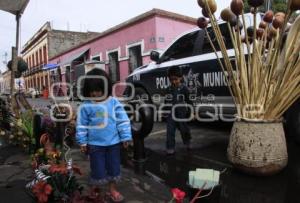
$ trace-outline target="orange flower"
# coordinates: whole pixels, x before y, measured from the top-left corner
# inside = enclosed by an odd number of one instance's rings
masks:
[[[68,171],[66,165],[64,164],[56,165],[58,164],[54,164],[50,166],[49,171],[50,173],[54,173],[58,172],[56,173],[62,173],[60,174],[66,175]]]
[[[50,185],[43,181],[41,181],[37,183],[33,186],[32,190],[36,197],[37,197],[38,201],[38,203],[44,203],[48,202],[48,197],[51,193],[52,192],[52,188],[51,185]]]
[[[52,150],[54,151],[47,152],[47,156],[51,159],[59,159],[61,155],[61,152],[60,152],[56,150]]]

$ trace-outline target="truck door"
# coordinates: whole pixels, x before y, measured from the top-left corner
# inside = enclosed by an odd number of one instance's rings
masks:
[[[174,66],[178,66],[182,69],[184,76],[185,83],[187,83],[186,76],[188,74],[191,67],[191,63],[194,61],[193,57],[201,53],[201,46],[197,43],[201,43],[201,39],[203,42],[204,32],[201,30],[197,30],[184,35],[172,44],[164,53],[160,58],[156,69],[152,71],[154,78],[153,84],[154,88],[152,94],[161,94],[169,86],[169,82],[167,76],[167,71],[169,67]]]
[[[235,106],[231,97],[230,92],[227,86],[226,77],[218,61],[215,53],[212,47],[208,37],[206,33],[205,34],[204,41],[201,50],[201,55],[197,56],[195,62],[191,64],[190,75],[191,79],[197,77],[199,83],[196,85],[197,95],[197,104],[203,105],[202,110],[204,111],[208,111],[212,113],[223,114],[227,114],[232,115],[235,110]],[[224,23],[219,25],[229,56],[234,57],[234,53],[233,46],[231,40],[229,31],[227,25]],[[220,49],[216,40],[215,35],[211,27],[208,27],[207,31],[215,48],[219,53]]]

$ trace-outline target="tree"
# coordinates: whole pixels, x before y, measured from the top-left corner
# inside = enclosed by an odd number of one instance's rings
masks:
[[[27,70],[28,70],[28,64],[20,57],[18,57],[17,60],[18,60],[17,65],[17,71],[15,73],[15,78],[20,78],[23,72]],[[12,60],[8,62],[7,66],[9,70],[12,70]]]
[[[287,8],[287,5],[286,0],[271,0],[271,11],[272,9],[275,13],[278,12],[285,12]],[[248,1],[244,1],[245,12],[250,12],[251,7],[249,6]],[[262,6],[257,9],[261,12],[265,12],[266,10],[265,5]],[[264,0],[266,1],[268,0]]]

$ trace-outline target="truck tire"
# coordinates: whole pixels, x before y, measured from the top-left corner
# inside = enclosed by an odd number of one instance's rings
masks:
[[[300,144],[300,100],[298,100],[290,107],[286,114],[285,118],[286,120],[285,129],[287,136],[288,139],[293,138],[296,142]]]
[[[137,121],[136,122],[134,118],[131,122],[132,132],[134,139],[143,139],[149,135],[152,130],[154,124],[154,120],[153,113],[152,109],[143,102],[141,101],[134,101],[128,103],[133,106],[135,111],[137,111],[138,108],[138,112],[135,112],[138,114],[139,120]],[[126,111],[126,106],[125,109]]]
[[[150,96],[146,91],[144,88],[140,87],[135,87],[135,91],[134,100],[138,100],[142,101],[147,104],[153,103],[152,102]]]

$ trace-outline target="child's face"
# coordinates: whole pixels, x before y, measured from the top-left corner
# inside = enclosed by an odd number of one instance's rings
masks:
[[[172,86],[177,87],[181,84],[182,77],[174,76],[170,75],[172,76],[169,76],[169,80],[170,80]]]
[[[90,93],[90,97],[99,97],[103,96],[103,95],[102,91],[93,91],[91,92]]]

